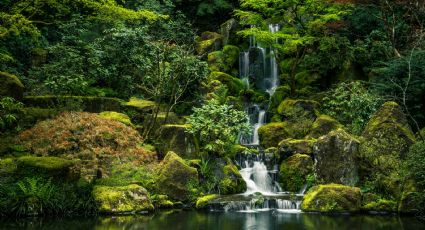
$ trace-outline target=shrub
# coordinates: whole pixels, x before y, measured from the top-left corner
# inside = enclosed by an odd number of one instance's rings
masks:
[[[18,118],[19,118],[20,112],[19,112],[23,105],[22,103],[17,101],[13,98],[9,97],[2,97],[0,101],[0,131],[4,131],[9,129],[13,129],[16,127]]]
[[[67,159],[81,159],[78,168],[82,170],[81,173],[89,179],[99,177],[99,173],[108,175],[111,171],[111,165],[116,164],[131,163],[136,166],[146,162],[150,162],[156,159],[156,154],[143,148],[140,144],[143,140],[137,131],[117,121],[105,119],[96,114],[81,112],[66,112],[53,119],[40,122],[32,128],[21,133],[19,138],[25,146],[35,154],[43,156],[58,156]]]
[[[347,126],[348,130],[353,134],[359,135],[363,130],[364,127],[372,115],[379,107],[382,103],[382,99],[367,89],[363,83],[359,81],[353,81],[355,82],[341,83],[333,89],[329,91],[327,96],[323,98],[323,107],[324,113],[337,119],[338,121]]]

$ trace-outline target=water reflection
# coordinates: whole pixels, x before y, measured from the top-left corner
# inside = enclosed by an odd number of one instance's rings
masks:
[[[81,230],[89,229],[102,230],[122,230],[145,229],[173,230],[212,229],[223,229],[235,230],[239,229],[256,230],[283,229],[287,230],[296,229],[314,230],[319,229],[331,229],[344,230],[361,229],[374,230],[425,229],[425,225],[412,217],[385,216],[345,215],[330,216],[324,215],[299,213],[301,214],[293,214],[274,212],[242,213],[204,212],[173,210],[175,211],[160,212],[153,215],[141,216],[92,217],[88,218],[28,218],[15,220],[11,219],[3,219],[0,223],[0,229],[39,229],[54,230],[58,229]]]

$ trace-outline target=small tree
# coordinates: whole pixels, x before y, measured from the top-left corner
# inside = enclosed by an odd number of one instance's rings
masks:
[[[202,147],[206,152],[215,153],[221,155],[225,154],[236,141],[239,134],[245,134],[249,132],[250,128],[248,115],[244,112],[236,110],[232,105],[222,104],[215,100],[210,100],[200,108],[195,108],[193,113],[188,120],[188,124],[191,125],[187,132],[194,134],[199,137]]]

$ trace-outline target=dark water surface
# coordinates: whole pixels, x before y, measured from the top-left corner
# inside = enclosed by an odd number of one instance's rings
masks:
[[[368,230],[391,230],[408,229],[416,230],[425,229],[425,224],[412,217],[386,216],[362,215],[345,215],[329,216],[325,215],[300,213],[296,214],[280,213],[274,211],[254,213],[247,213],[180,211],[175,211],[160,212],[153,215],[145,216],[90,217],[84,218],[34,218],[16,219],[0,219],[0,229],[36,229],[59,230],[84,230],[88,229],[103,230],[122,230],[142,229],[175,230],[220,229],[230,230],[247,229],[257,230],[280,229],[286,230],[295,229],[305,229],[309,230],[318,229],[357,230],[363,229]]]

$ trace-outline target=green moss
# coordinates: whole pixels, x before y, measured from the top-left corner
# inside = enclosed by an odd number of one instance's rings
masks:
[[[307,183],[307,179],[308,175],[312,173],[313,167],[313,161],[310,156],[302,154],[295,154],[282,162],[280,166],[280,179],[281,186],[284,191],[298,192]]]
[[[210,201],[215,199],[220,196],[215,194],[211,194],[209,195],[208,195],[198,198],[196,202],[196,208],[199,209],[205,208],[205,207],[208,203]]]
[[[339,129],[344,127],[340,123],[331,117],[326,115],[320,115],[314,122],[311,129],[310,134],[309,132],[308,137],[317,138],[324,135],[328,134],[330,131]]]
[[[314,139],[294,139],[290,138],[288,139],[282,140],[279,144],[278,150],[279,156],[281,159],[285,159],[297,153],[309,155],[313,155],[313,146],[316,141],[318,140]]]
[[[378,201],[373,201],[364,205],[362,208],[362,209],[366,211],[383,212],[396,212],[397,210],[397,202],[392,200],[380,199],[376,200]]]
[[[282,85],[278,87],[277,87],[274,94],[273,94],[271,98],[271,102],[270,107],[273,111],[277,109],[281,102],[284,101],[285,98],[289,97],[291,90],[289,85]]]
[[[327,184],[325,185],[319,185],[311,188],[305,196],[301,208],[302,210],[308,212],[338,213],[351,212],[357,212],[360,210],[361,202],[361,194],[360,189],[356,187],[352,187],[336,184]]]
[[[256,103],[266,103],[268,100],[268,96],[266,93],[257,91],[252,89],[245,89],[241,91],[240,91],[239,95],[244,101]]]
[[[135,97],[132,97],[128,102],[124,103],[124,105],[130,107],[134,108],[138,110],[142,110],[143,111],[151,109],[155,106],[155,102],[147,100],[140,99]]]
[[[135,127],[133,123],[131,121],[129,117],[125,114],[112,111],[104,111],[106,112],[101,112],[99,115],[104,118],[118,121],[129,126],[134,127]]]
[[[240,50],[239,49],[237,46],[229,45],[225,45],[222,50],[222,51],[224,55],[224,60],[227,65],[231,67],[238,61],[239,57]]]
[[[28,156],[24,156],[17,159],[17,168],[19,173],[24,176],[29,175],[33,176],[35,174],[41,175],[49,177],[65,178],[69,178],[71,176],[75,178],[73,175],[69,175],[70,171],[70,167],[71,167],[77,162],[57,157],[42,157]]]
[[[368,185],[372,191],[382,194],[386,197],[391,197],[396,199],[400,199],[402,193],[400,185],[403,181],[403,166],[402,162],[408,153],[409,148],[415,141],[414,135],[410,129],[406,118],[400,106],[393,102],[386,102],[372,117],[366,126],[363,135],[364,141],[361,143],[359,155],[360,176],[365,186]]]
[[[172,201],[170,201],[167,195],[160,195],[156,194],[152,196],[151,195],[151,199],[153,204],[155,208],[164,209],[168,209],[173,208],[174,204]]]
[[[246,184],[238,170],[238,168],[233,164],[229,164],[223,167],[223,171],[224,177],[220,180],[219,185],[220,192],[225,195],[228,194],[232,194],[241,193],[245,191],[246,191]]]
[[[183,125],[179,124],[165,124],[167,125],[162,125],[159,131],[159,143],[156,147],[161,154],[165,154],[169,151],[172,151],[176,153],[180,156],[184,158],[190,158],[188,159],[198,158],[199,148],[198,143],[195,137],[191,134],[187,132],[187,131],[190,126],[186,124]]]
[[[170,151],[167,154],[161,163],[157,183],[157,190],[162,194],[164,194],[173,199],[176,200],[184,201],[189,199],[190,192],[189,183],[197,183],[198,179],[198,174],[196,169],[187,165],[185,161],[175,153]]]
[[[104,213],[123,213],[147,211],[153,210],[154,208],[149,198],[146,189],[138,185],[132,184],[132,185],[116,187],[100,186],[95,186],[93,190],[93,196],[97,203],[99,212]]]
[[[9,96],[14,98],[18,100],[20,100],[23,98],[24,86],[21,82],[16,76],[9,73],[4,72],[0,72],[0,96]]]
[[[0,160],[0,176],[9,175],[15,173],[17,169],[17,165],[15,160],[12,158],[5,158]]]
[[[238,154],[246,152],[248,149],[247,147],[239,145],[232,145],[229,152],[228,151],[227,157],[233,158]]]
[[[269,123],[260,127],[258,131],[259,136],[261,145],[265,148],[273,147],[277,147],[280,141],[289,137],[291,136],[288,132],[288,126],[286,122],[275,122],[273,123]]]
[[[243,90],[244,87],[242,81],[239,79],[231,76],[231,75],[221,72],[213,71],[215,72],[211,72],[209,77],[209,81],[217,80],[227,86],[230,95],[239,96],[240,91]]]
[[[278,114],[282,115],[286,118],[299,117],[305,118],[312,119],[314,120],[319,114],[318,110],[319,106],[319,105],[316,101],[308,100],[299,100],[287,99],[280,103],[280,104],[277,109]]]
[[[220,34],[213,32],[206,31],[201,34],[201,36],[196,39],[196,49],[198,54],[201,55],[205,54],[214,50],[217,50],[221,45],[222,41],[222,37]]]

